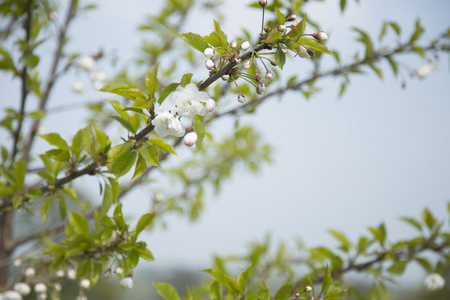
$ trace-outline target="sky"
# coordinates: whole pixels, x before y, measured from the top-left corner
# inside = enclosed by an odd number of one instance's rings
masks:
[[[448,57],[442,57],[436,71],[424,80],[406,77],[406,89],[401,88],[401,80],[392,76],[388,67],[384,66],[386,76],[382,82],[370,70],[367,75],[354,77],[344,97],[337,98],[340,81],[328,78],[320,82],[322,92],[308,100],[297,94],[288,93],[280,101],[272,99],[261,107],[256,115],[242,117],[242,123],[253,125],[262,132],[264,140],[276,146],[272,164],[264,166],[262,172],[256,176],[245,172],[238,172],[231,181],[226,183],[221,194],[209,200],[202,216],[198,222],[191,224],[184,219],[171,218],[168,230],[147,234],[146,239],[156,258],[149,266],[156,268],[174,265],[195,269],[204,269],[211,266],[211,255],[243,254],[249,242],[260,240],[269,232],[275,241],[293,241],[299,237],[308,247],[323,245],[332,246],[337,244],[326,231],[331,228],[343,231],[354,241],[362,234],[368,235],[367,227],[386,222],[389,240],[410,237],[413,231],[397,220],[402,216],[419,216],[423,208],[428,207],[442,219],[447,217],[446,204],[450,199],[450,117],[450,78]],[[410,36],[415,21],[419,16],[426,30],[424,41],[429,41],[450,26],[447,14],[450,9],[450,1],[361,1],[359,5],[349,0],[349,8],[343,16],[333,1],[307,6],[308,15],[322,24],[322,29],[329,34],[328,47],[339,50],[343,61],[349,61],[360,46],[354,42],[356,35],[350,28],[355,25],[377,35],[384,20],[394,20],[402,25],[403,37]],[[75,50],[90,54],[101,48],[114,50],[121,58],[130,59],[136,55],[141,37],[135,30],[146,14],[151,14],[161,1],[130,1],[110,0],[107,5],[100,3],[99,10],[85,15],[70,29],[71,45]],[[237,35],[242,27],[258,32],[260,16],[257,10],[245,8],[248,1],[230,0],[222,7],[227,20],[222,26],[229,36]],[[103,97],[100,93],[92,91],[82,97],[68,94],[73,78],[61,82],[49,106],[82,102]],[[46,125],[50,128],[56,124],[63,135],[71,136],[82,120],[82,113],[71,112],[56,116]],[[203,13],[196,13],[183,30],[207,34],[213,30],[212,19]],[[0,74],[0,90],[12,97],[17,97],[15,84]],[[149,190],[145,188],[132,193],[124,202],[136,203],[135,199],[149,196]],[[286,73],[302,73],[302,60],[296,60],[286,67]],[[233,125],[231,118],[211,127],[210,131],[223,131]],[[403,60],[414,70],[424,63],[409,55]],[[332,58],[323,60],[323,66],[333,66]],[[131,207],[129,213],[139,211],[141,207]],[[2,107],[10,104],[0,100]],[[37,149],[45,144],[37,143]]]

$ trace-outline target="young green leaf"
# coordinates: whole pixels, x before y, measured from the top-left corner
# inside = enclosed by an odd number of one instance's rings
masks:
[[[153,145],[147,146],[143,145],[145,146],[140,147],[139,150],[140,155],[147,161],[147,163],[153,166],[160,167],[159,160],[159,152],[160,152],[158,147]]]
[[[147,227],[151,224],[155,216],[155,212],[151,213],[149,213],[145,214],[140,218],[136,227],[136,233],[138,236],[140,232],[141,232]]]
[[[193,126],[198,138],[197,139],[196,146],[197,148],[201,148],[204,138],[206,134],[205,127],[203,123],[203,119],[205,118],[198,115],[196,115],[194,119],[194,121]]]
[[[70,211],[69,210],[68,221],[70,225],[76,233],[88,235],[89,233],[89,229],[88,224],[85,218],[80,214],[76,212]]]
[[[333,279],[332,278],[330,269],[327,263],[327,267],[326,269],[324,278],[321,291],[320,294],[321,296],[324,293],[326,293],[331,284]]]
[[[198,34],[189,32],[191,33],[187,33],[179,34],[176,36],[178,37],[185,41],[188,45],[202,53],[203,53],[205,49],[209,47],[208,43],[207,43],[203,37]]]
[[[131,182],[140,177],[146,170],[147,164],[145,159],[140,155],[139,154],[137,161],[134,174],[130,182]]]
[[[60,135],[56,133],[51,133],[47,134],[42,134],[38,136],[42,138],[45,140],[51,145],[55,146],[62,150],[66,150],[69,151],[69,147],[66,141],[60,137]]]
[[[173,286],[168,283],[160,283],[154,282],[153,284],[156,288],[159,295],[166,300],[180,300],[180,298],[176,290]]]
[[[137,152],[131,151],[132,145],[130,142],[127,142],[116,146],[112,148],[108,151],[108,168],[116,177],[120,177],[124,175],[129,172],[135,161],[137,156]]]
[[[99,91],[111,93],[124,97],[133,101],[135,101],[137,96],[140,96],[145,97],[137,88],[133,88],[128,85],[124,83],[109,83],[99,90]]]
[[[276,6],[275,8],[276,12],[278,21],[278,24],[283,25],[281,24],[285,24],[286,18],[285,20],[285,15],[282,13],[281,12]]]
[[[157,77],[159,62],[154,68],[147,73],[145,81],[146,87],[146,91],[149,98],[149,99],[153,99],[155,97],[154,95],[159,88],[159,83]]]
[[[332,52],[325,46],[315,39],[306,37],[300,37],[297,41],[298,43],[311,48],[316,51],[321,52],[328,54],[332,54]]]
[[[159,100],[158,98],[158,103],[160,104],[166,99],[168,95],[174,91],[180,84],[178,83],[171,83],[164,89],[160,95]]]
[[[40,207],[40,212],[43,223],[45,224],[53,202],[54,197],[52,196],[48,196],[43,202]]]
[[[191,79],[193,75],[192,73],[187,73],[183,75],[181,81],[180,80],[180,84],[183,88],[192,81],[191,80]]]
[[[153,138],[148,140],[150,143],[167,152],[177,155],[175,150],[173,146],[168,143],[164,140],[160,138]]]
[[[283,285],[277,292],[274,298],[274,300],[283,300],[288,299],[290,294],[291,294],[292,288],[292,284],[290,283]]]
[[[136,130],[131,123],[127,120],[121,117],[117,116],[111,116],[111,118],[117,121],[126,129],[131,132],[136,133]]]
[[[275,53],[274,58],[276,63],[280,69],[283,69],[283,67],[286,61],[286,55],[281,49],[277,49]]]

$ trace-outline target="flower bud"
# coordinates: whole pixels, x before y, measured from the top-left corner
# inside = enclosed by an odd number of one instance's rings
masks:
[[[238,55],[237,54],[234,58],[234,62],[238,64],[241,62],[241,57]]]
[[[81,58],[78,64],[81,68],[87,71],[91,71],[94,67],[95,63],[95,60],[90,56],[86,56],[82,58]]]
[[[107,269],[104,273],[104,279],[109,279],[111,277],[112,273],[111,268]]]
[[[264,27],[264,31],[268,33],[271,29],[269,28],[271,27],[265,26]]]
[[[272,66],[277,66],[277,63],[273,60],[269,60],[269,62],[270,62]]]
[[[303,291],[303,292],[310,293],[311,293],[312,289],[313,288],[309,285],[306,285]]]
[[[250,47],[250,43],[248,41],[244,41],[243,43],[242,41],[241,48],[241,49],[245,51],[249,49]]]
[[[82,81],[78,80],[76,81],[72,84],[72,88],[73,92],[78,93],[80,93],[84,91],[84,83]]]
[[[244,64],[244,68],[247,69],[251,68],[252,64],[252,63],[251,59],[249,59],[245,61]]]
[[[65,273],[64,270],[60,269],[56,271],[55,274],[56,276],[60,278],[64,277]]]
[[[27,277],[31,277],[35,275],[36,274],[36,270],[32,267],[27,268],[24,272],[24,275]]]
[[[88,289],[90,285],[90,280],[86,279],[81,279],[79,284],[80,288],[84,289]]]
[[[233,49],[236,49],[237,47],[237,43],[235,41],[231,41],[230,43],[230,47]]]
[[[261,95],[262,94],[265,92],[266,86],[265,84],[262,80],[258,83],[257,88],[257,93]]]
[[[215,50],[212,48],[206,48],[204,51],[204,55],[209,59],[212,59],[210,58],[214,57],[215,53]]]
[[[273,77],[273,73],[271,71],[267,71],[266,75],[265,76],[266,79],[272,79]]]
[[[266,6],[268,1],[266,0],[259,0],[259,4],[263,7],[265,7]]]
[[[123,274],[123,269],[121,267],[117,267],[115,271],[115,273],[119,274],[119,275]]]
[[[296,20],[297,16],[294,14],[289,15],[287,18],[286,16],[286,21],[291,22]]]
[[[195,131],[193,131],[186,134],[183,139],[184,144],[189,147],[193,146],[196,142],[198,138],[198,137]]]
[[[37,283],[34,287],[34,289],[37,294],[42,293],[46,293],[47,291],[47,286],[43,283]]]
[[[205,63],[206,68],[209,70],[213,70],[215,66],[214,61],[212,59],[208,59]]]
[[[320,32],[312,34],[313,37],[321,42],[323,42],[327,40],[328,39],[328,35],[323,31],[320,31]]]
[[[309,58],[311,57],[308,52],[306,48],[302,45],[300,45],[295,49],[298,55],[299,56],[303,58]]]
[[[75,269],[71,268],[72,269],[67,270],[67,278],[71,280],[75,280],[76,278],[77,271]]]
[[[216,104],[214,100],[210,98],[210,99],[206,101],[205,106],[208,112],[213,112],[215,108]]]
[[[298,291],[295,295],[296,298],[299,298],[301,295]]]
[[[282,24],[281,23],[278,27],[278,31],[281,31],[282,32],[286,30],[286,26]]]
[[[29,285],[27,283],[19,282],[14,285],[14,290],[20,294],[24,296],[28,295],[31,291],[31,289]]]
[[[240,93],[238,96],[238,102],[243,103],[247,102],[246,101],[246,98],[244,94]]]
[[[19,267],[22,263],[23,262],[22,259],[18,258],[13,261],[13,265],[16,267]]]
[[[22,298],[22,296],[17,291],[13,291],[9,290],[10,291],[5,291],[4,293],[0,294],[1,298],[1,299],[10,300],[21,300]]]
[[[221,79],[224,81],[227,81],[228,80],[228,76],[227,75],[223,75],[222,77],[221,75]]]
[[[315,55],[315,52],[312,48],[308,47],[306,47],[307,53],[312,57],[316,56]]]
[[[61,291],[62,289],[62,285],[58,282],[57,282],[53,284],[53,288],[57,291]]]
[[[288,51],[284,48],[282,48],[281,50],[285,55],[287,52]]]

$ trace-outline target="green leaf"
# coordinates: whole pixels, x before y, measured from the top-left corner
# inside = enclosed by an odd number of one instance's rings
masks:
[[[167,152],[177,155],[175,150],[173,146],[166,142],[164,139],[160,138],[153,138],[148,140],[150,143]]]
[[[180,84],[183,88],[192,81],[191,80],[191,79],[193,75],[192,73],[187,73],[183,75],[181,81],[180,80]]]
[[[392,266],[387,269],[387,271],[393,274],[398,275],[402,274],[404,271],[406,267],[407,263],[407,261],[395,261]]]
[[[415,24],[415,30],[411,37],[409,41],[410,44],[414,43],[417,39],[419,39],[422,34],[423,34],[424,30],[421,25],[420,23],[420,19],[418,19]]]
[[[201,35],[194,33],[190,32],[188,33],[178,34],[177,37],[178,37],[185,41],[188,45],[202,53],[203,53],[205,49],[209,47],[208,43],[205,40]]]
[[[287,35],[287,37],[289,37],[295,40],[299,38],[302,34],[304,31],[306,27],[306,14],[305,14],[303,19],[294,26]]]
[[[416,220],[408,217],[403,217],[399,219],[410,225],[416,228],[417,230],[422,231],[422,227],[420,223]]]
[[[127,226],[124,220],[122,210],[122,203],[119,202],[116,207],[114,211],[113,218],[115,222],[119,229],[123,231],[127,231]]]
[[[65,140],[61,138],[59,134],[55,133],[51,133],[47,134],[42,134],[38,136],[42,138],[45,140],[50,144],[59,148],[59,149],[69,151],[69,147]]]
[[[367,238],[363,236],[359,238],[358,245],[358,253],[365,253],[366,249],[370,246],[372,242],[367,239]]]
[[[99,90],[99,91],[106,92],[118,95],[124,97],[133,101],[135,101],[137,96],[141,96],[145,98],[145,96],[138,90],[140,89],[130,87],[128,84],[122,83],[112,82],[114,83],[109,83]]]
[[[346,0],[340,0],[340,6],[341,12],[343,12],[345,8],[346,4]]]
[[[155,216],[155,212],[151,212],[153,213],[149,213],[145,214],[140,218],[136,227],[136,233],[138,236],[140,232],[141,232],[147,227],[151,224]]]
[[[131,132],[136,133],[136,130],[131,123],[127,120],[121,117],[117,116],[111,116],[111,118],[117,121],[126,129]]]
[[[159,160],[159,148],[153,145],[147,146],[143,145],[145,146],[140,147],[139,150],[140,155],[147,161],[147,163],[153,166],[160,167]]]
[[[215,278],[226,288],[232,293],[234,294],[238,294],[242,291],[238,283],[234,279],[223,273],[218,271],[215,269],[208,269],[203,271],[210,274]]]
[[[416,257],[414,258],[428,273],[432,273],[433,272],[433,268],[429,261],[427,259],[423,258]]]
[[[130,182],[131,182],[138,178],[145,172],[147,168],[147,164],[145,159],[141,156],[139,154],[137,161],[134,174]]]
[[[159,88],[159,83],[157,77],[159,62],[154,68],[147,73],[145,81],[146,85],[146,89],[149,99],[154,99],[155,97],[154,95]]]
[[[43,202],[40,207],[40,213],[44,224],[45,224],[53,202],[54,197],[52,196],[48,196]]]
[[[424,209],[422,213],[422,218],[424,222],[431,231],[434,227],[436,223],[436,220],[432,214],[428,209]]]
[[[361,30],[357,28],[353,28],[353,30],[359,33],[359,37],[357,40],[361,42],[366,45],[366,50],[365,57],[368,57],[372,53],[373,45],[368,34],[362,30]]]
[[[325,273],[323,282],[322,287],[320,294],[321,295],[327,292],[333,280],[331,274],[330,268],[329,267],[327,263],[327,267]]]
[[[193,126],[198,138],[197,139],[196,146],[197,148],[201,148],[204,138],[206,134],[205,127],[203,123],[203,119],[205,118],[198,115],[196,115],[194,119]]]
[[[369,226],[369,231],[371,231],[377,241],[382,245],[384,245],[386,236],[386,233],[384,224],[382,222],[378,228],[370,227]]]
[[[275,61],[281,70],[283,67],[286,61],[286,55],[281,49],[277,49],[274,56]]]
[[[284,300],[288,299],[290,294],[291,294],[292,288],[292,284],[290,283],[283,285],[277,292],[274,298],[274,300]]]
[[[106,184],[104,189],[103,196],[102,204],[100,214],[100,219],[103,215],[104,217],[108,212],[113,203],[114,202],[113,197],[111,186],[110,186]]]
[[[78,203],[78,200],[76,192],[73,188],[64,188],[61,190],[75,202],[73,203]]]
[[[138,109],[146,109],[151,107],[151,105],[149,101],[143,96],[138,95],[136,98],[136,100],[132,103],[132,108],[130,108],[125,108],[124,111],[127,110],[132,110],[132,109],[133,108]],[[141,112],[141,110],[136,110],[139,112]],[[133,110],[134,111],[136,112],[137,111]]]
[[[328,54],[332,54],[332,52],[325,46],[315,39],[306,37],[300,37],[297,41],[298,43],[311,48],[314,50]]]
[[[68,220],[69,223],[76,233],[88,235],[89,233],[89,229],[88,224],[85,217],[78,213],[77,212],[69,211]]]
[[[20,159],[15,162],[14,165],[14,173],[16,181],[16,183],[18,186],[20,188],[24,186],[25,177],[26,173],[26,167],[21,157]]]
[[[249,274],[252,268],[252,264],[250,264],[245,271],[242,272],[238,275],[237,279],[238,283],[239,284],[242,291],[245,291],[246,286]]]
[[[168,95],[174,91],[180,84],[178,83],[171,83],[164,89],[160,95],[159,100],[158,98],[158,103],[160,104],[166,99]]]
[[[222,47],[225,48],[227,48],[229,45],[227,38],[227,36],[222,30],[220,27],[220,24],[215,20],[214,19],[214,24],[215,32],[218,36]]]
[[[346,291],[335,285],[331,285],[328,290],[326,294],[326,298],[324,299],[330,300],[341,299],[341,297],[345,295]]]
[[[285,24],[286,18],[285,20],[285,15],[282,13],[281,12],[276,6],[275,8],[276,12],[278,21],[278,24],[283,25],[281,24]]]
[[[144,249],[138,248],[137,250],[139,254],[140,257],[145,260],[150,262],[155,260],[153,256],[153,255],[149,249],[145,248]]]
[[[262,41],[263,43],[270,44],[274,44],[279,41],[282,37],[283,36],[282,32],[274,30],[272,30],[269,34],[266,39]]]
[[[116,146],[112,148],[108,152],[108,168],[117,178],[122,176],[129,172],[135,161],[137,156],[137,153],[131,150],[132,146],[131,142],[127,142]]]
[[[38,64],[40,60],[41,59],[37,56],[30,53],[26,53],[24,59],[25,57],[25,64],[28,68],[32,69],[36,67]]]
[[[330,230],[327,231],[332,234],[337,240],[341,242],[341,244],[340,249],[341,249],[346,252],[348,252],[352,245],[345,235],[345,234],[339,231],[330,229]]]
[[[156,288],[157,289],[157,293],[166,300],[180,300],[180,298],[176,290],[173,286],[168,283],[160,283],[154,282],[153,284]]]

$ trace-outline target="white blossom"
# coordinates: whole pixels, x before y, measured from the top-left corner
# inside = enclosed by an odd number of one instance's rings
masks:
[[[286,26],[282,24],[281,23],[278,27],[279,29],[279,31],[285,31],[286,30]]]
[[[45,293],[47,290],[47,286],[43,283],[37,283],[34,287],[35,292],[38,293]]]
[[[184,89],[180,91],[176,91],[172,93],[171,98],[174,102],[176,106],[176,111],[180,117],[187,117],[194,118],[197,114],[204,117],[207,113],[207,108],[201,103],[207,103],[210,99],[207,93],[202,91],[199,91],[194,83],[189,83]]]
[[[132,289],[134,286],[133,278],[131,277],[125,277],[120,280],[120,285],[124,288]]]
[[[88,279],[81,279],[79,284],[81,288],[86,289],[88,289],[90,285],[90,280]]]
[[[204,54],[207,58],[212,59],[210,58],[214,57],[215,53],[215,50],[212,48],[207,48],[204,50]]]
[[[0,294],[1,295],[3,296],[2,300],[22,300],[22,296],[16,291],[7,291],[2,294]]]
[[[257,86],[257,93],[259,94],[263,94],[265,92],[266,86],[264,82],[262,81],[260,81]]]
[[[306,48],[302,45],[300,45],[296,48],[297,52],[297,53],[300,57],[305,58],[309,58],[311,57],[308,53]]]
[[[23,262],[22,259],[18,258],[17,258],[13,261],[13,265],[16,267],[19,267],[22,263]]]
[[[36,270],[32,267],[27,268],[24,272],[24,275],[27,277],[31,277],[35,275],[36,274]]]
[[[307,293],[311,293],[312,289],[313,288],[309,285],[306,285],[303,291]]]
[[[62,290],[62,286],[59,282],[55,282],[53,285],[53,287],[56,291],[60,291]]]
[[[81,58],[78,64],[81,68],[87,71],[91,71],[94,68],[95,64],[95,60],[90,56],[85,56]]]
[[[245,69],[247,69],[251,68],[252,64],[252,63],[251,59],[249,59],[245,61],[244,64],[243,63]]]
[[[431,290],[438,290],[443,288],[445,284],[445,280],[440,274],[436,273],[431,273],[426,277],[425,282],[426,287]]]
[[[47,293],[45,292],[41,293],[38,293],[37,295],[37,299],[39,300],[43,300],[47,299]]]
[[[72,88],[73,92],[78,93],[79,93],[83,92],[85,87],[83,82],[79,80],[75,81],[72,85]]]
[[[213,70],[215,66],[214,61],[212,59],[208,59],[205,63],[205,67],[209,70]]]
[[[230,43],[230,47],[233,49],[236,49],[237,47],[237,43],[235,41],[231,41]]]
[[[268,79],[272,79],[273,77],[273,73],[271,71],[267,71],[266,75],[264,76]]]
[[[194,131],[187,133],[184,137],[183,141],[185,145],[189,147],[193,146],[196,142],[198,138],[197,133]]]
[[[170,135],[178,137],[184,136],[185,130],[178,117],[174,116],[174,113],[166,111],[164,111],[157,114],[157,116],[153,119],[151,123],[155,126],[154,130],[160,137],[164,137]]]
[[[210,98],[206,101],[205,106],[208,112],[210,112],[214,111],[216,104],[214,100]]]
[[[436,65],[432,62],[427,62],[427,63],[423,65],[418,69],[416,71],[417,76],[421,79],[422,79],[428,76],[433,71],[436,69]]]
[[[115,271],[115,273],[119,274],[119,275],[123,274],[123,268],[119,267],[117,267]]]
[[[323,31],[321,31],[317,33],[315,37],[317,37],[315,38],[321,42],[323,42],[327,40],[328,39],[328,35]]]
[[[91,71],[90,76],[93,81],[105,81],[107,76],[106,77],[106,73],[103,71]]]
[[[60,278],[65,276],[65,271],[62,269],[60,269],[55,272],[56,276]]]
[[[26,283],[21,282],[14,284],[14,290],[20,294],[24,296],[28,295],[31,291],[31,287]]]
[[[246,98],[244,94],[240,93],[238,96],[238,102],[243,103],[246,101]]]
[[[58,13],[55,11],[51,11],[49,14],[49,18],[52,20],[54,20],[58,17]]]
[[[248,41],[244,41],[243,43],[242,41],[241,48],[241,49],[245,51],[249,49],[250,47],[250,43]]]
[[[75,280],[76,278],[76,273],[77,273],[75,269],[71,268],[72,269],[67,270],[67,278],[71,280]]]

